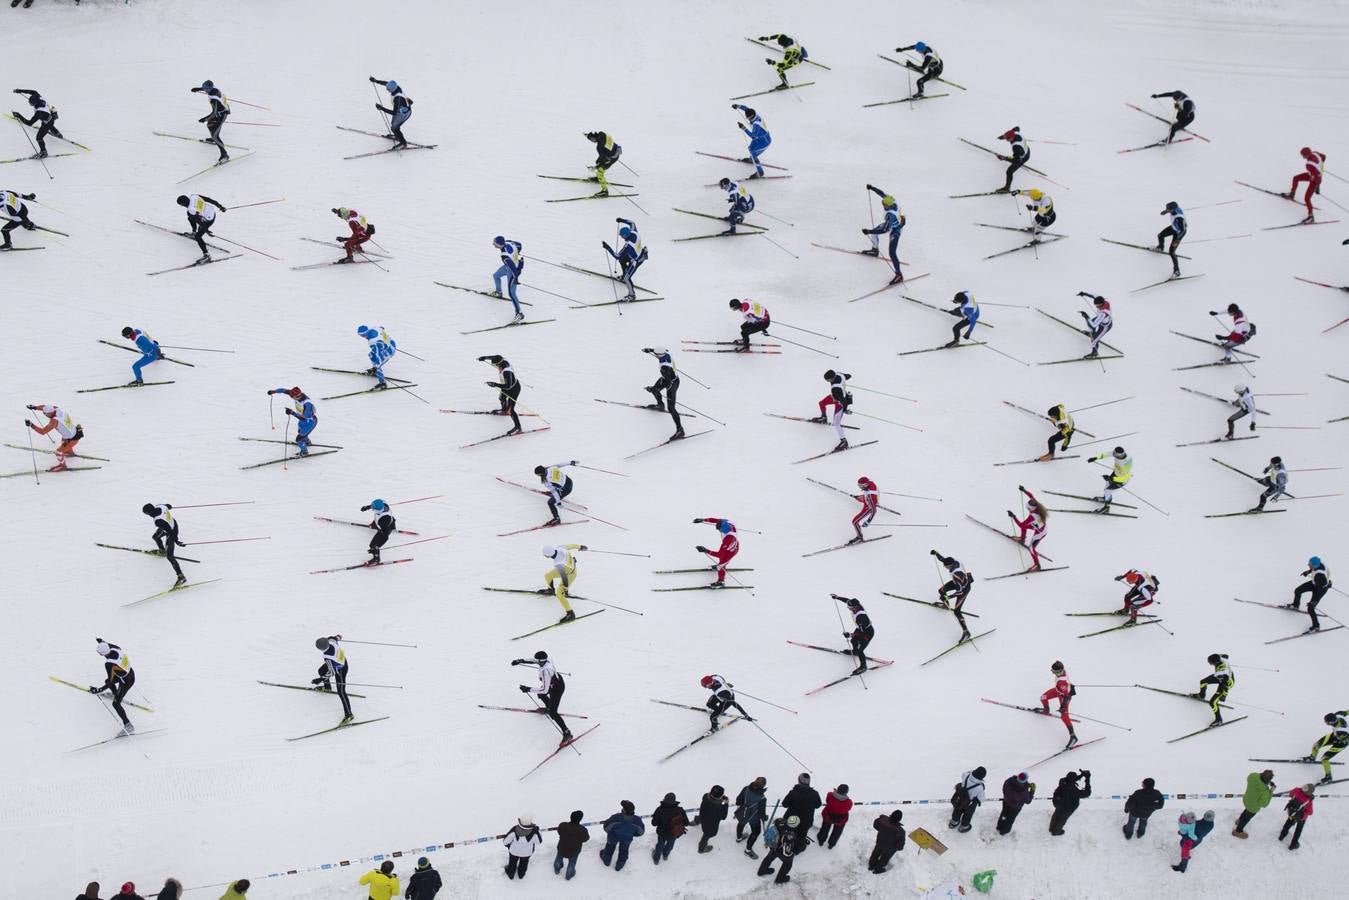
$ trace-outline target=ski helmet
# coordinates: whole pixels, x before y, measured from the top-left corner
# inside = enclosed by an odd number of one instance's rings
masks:
[[[1313,152],[1310,147],[1303,147],[1300,151],[1300,155],[1304,157],[1309,157]]]
[[[1056,416],[1062,409],[1061,405],[1055,405],[1047,410],[1047,416],[1052,417]]]
[[[366,337],[374,331],[369,326],[362,324],[357,326],[356,332],[359,336]]]
[[[28,96],[28,103],[35,108],[39,106],[43,102],[41,96],[35,93],[33,93]]]
[[[1271,457],[1270,463],[1273,465],[1282,465],[1282,460],[1280,456]]]
[[[1322,718],[1325,724],[1333,726],[1337,724],[1338,720],[1338,716],[1334,712],[1328,713]]]
[[[920,53],[926,53],[930,48],[924,42],[920,41],[913,46],[915,50]]]
[[[388,506],[384,500],[380,499],[373,499],[370,504],[372,509],[379,512],[382,512],[388,509]]]
[[[1224,658],[1221,654],[1214,653],[1207,656],[1207,661],[1210,665],[1217,666],[1221,663]]]
[[[743,113],[746,119],[752,120],[757,116],[757,112],[754,108],[750,107],[743,107]]]
[[[727,189],[731,183],[730,179],[726,177],[722,177],[717,184],[723,189]]]
[[[968,291],[963,290],[955,293],[952,300],[953,304],[964,304],[970,301],[970,295]]]
[[[796,828],[800,826],[800,818],[796,815],[789,815],[785,821],[786,826],[790,828]]]
[[[506,242],[504,236],[498,235],[493,238],[493,244],[498,247],[503,246]]]
[[[718,524],[717,529],[721,534],[728,534],[734,529],[730,522],[723,520]]]
[[[1322,568],[1323,564],[1321,558],[1318,556],[1312,556],[1308,561],[1309,568]]]
[[[1064,664],[1060,661],[1056,661],[1051,664],[1051,671],[1055,674],[1062,674],[1065,670]]]
[[[668,356],[670,351],[666,348],[662,346],[651,348],[651,352],[658,357],[663,357]]]
[[[714,683],[714,679],[712,675],[705,675],[699,680],[702,687],[710,689]]]
[[[1228,314],[1233,315],[1239,314],[1241,311],[1239,306],[1234,303],[1230,303],[1226,310]]]
[[[541,662],[548,660],[548,655],[546,651],[540,650],[534,654],[534,660]]]
[[[1032,188],[1028,193],[1032,200],[1037,201],[1041,200],[1044,196],[1044,192],[1037,188]]]
[[[150,502],[143,505],[142,510],[143,514],[150,516],[157,516],[159,513],[159,508]]]
[[[188,195],[179,195],[176,199],[176,204],[185,207],[189,206],[190,201]]]
[[[202,90],[206,90],[208,91],[214,89],[214,85],[213,80],[207,79],[200,86]]]
[[[132,338],[134,333],[134,329],[129,326],[125,326],[121,331],[121,336],[128,339]]]
[[[542,552],[545,557],[551,559],[556,557],[558,551],[556,547],[548,546],[543,548]]]
[[[315,647],[321,651],[327,651],[331,645],[330,639],[327,637],[320,637],[315,640]]]
[[[541,476],[545,475],[545,467],[541,465],[534,467],[534,474]]]
[[[1180,209],[1179,205],[1174,201],[1169,201],[1165,207],[1165,212],[1172,213],[1178,212]]]
[[[863,604],[856,598],[849,598],[845,600],[845,604],[851,609],[861,609]]]
[[[868,476],[863,475],[858,477],[857,482],[858,486],[863,486],[867,484],[870,480]]]
[[[349,218],[351,211],[348,207],[340,207],[337,211],[338,215],[343,218]]]
[[[1112,456],[1117,459],[1123,459],[1128,455],[1123,447],[1116,447],[1112,452]]]
[[[96,647],[96,652],[101,656],[106,657],[111,650],[110,645],[105,641],[99,638]]]
[[[388,80],[385,84],[386,88],[390,93],[394,93],[400,90],[399,84],[394,80]]]
[[[1108,307],[1109,305],[1108,301],[1102,296],[1097,297],[1093,298],[1093,304],[1098,307]]]
[[[294,386],[285,393],[294,399],[298,399],[305,395],[299,386]]]
[[[1239,395],[1244,393],[1248,390],[1248,386],[1244,384],[1236,384],[1233,389],[1235,393]]]
[[[729,306],[731,309],[738,310],[742,309],[741,300],[734,298],[729,301]]]
[[[776,42],[783,48],[790,46],[793,41],[788,35],[779,35]]]
[[[829,369],[824,372],[823,377],[825,380],[832,381],[836,378],[836,373],[833,369]]]
[[[619,237],[623,239],[628,239],[632,236],[632,232],[630,228],[626,226],[619,228],[618,233]]]

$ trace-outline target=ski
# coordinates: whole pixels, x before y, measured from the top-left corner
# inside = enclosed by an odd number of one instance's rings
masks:
[[[754,585],[720,585],[714,584],[671,588],[657,588],[649,589],[653,592],[676,592],[710,590],[732,590],[743,589],[754,590]]]
[[[826,426],[830,425],[829,421],[820,422],[810,418],[771,413],[765,412],[763,415],[782,419]],[[842,425],[843,429],[854,430],[860,430],[860,426]]]
[[[783,49],[775,44],[768,44],[754,38],[746,37],[747,41],[757,46],[775,53],[784,54]],[[832,71],[832,67],[808,58],[804,58],[801,62],[826,70]]]
[[[599,727],[600,722],[568,740],[561,742],[558,748],[549,754],[539,763],[521,776],[519,780],[523,780],[559,754],[565,749],[578,741],[587,734]]]
[[[180,231],[138,219],[133,219],[135,223],[140,224],[174,235],[196,241],[191,232]],[[205,242],[208,248],[222,252],[229,253],[228,248]]]
[[[337,450],[322,450],[302,455],[295,455],[240,467],[241,470],[246,470],[259,468],[276,464],[294,462],[332,454],[338,452]]]
[[[258,680],[257,683],[263,685],[296,690],[305,691],[336,696],[336,692],[330,688],[326,689],[319,685],[294,685]],[[353,698],[365,699],[365,695],[354,693],[348,693],[348,697]]]
[[[157,549],[147,549],[126,547],[95,542],[95,546],[111,549],[116,549],[131,552],[136,552],[153,556],[164,557],[165,553]],[[187,562],[198,563],[201,561],[182,557],[175,557],[180,562]]]
[[[709,712],[709,708],[702,706],[696,706],[653,698],[651,702],[674,707],[693,711],[701,713],[705,715]]]
[[[1010,190],[997,189],[992,191],[978,192],[954,195],[948,195],[948,199],[958,199],[978,197],[991,196],[1005,194],[1010,194]]]
[[[848,681],[852,678],[864,676],[888,667],[892,663],[887,661],[870,667],[862,672],[852,672],[805,692],[803,696],[812,696],[828,688]],[[843,653],[847,653],[852,656],[851,651],[837,651]]]
[[[598,183],[598,178],[594,176],[584,177],[559,176],[543,174],[538,174],[536,177],[553,180],[559,180],[583,183]],[[608,181],[609,185],[615,187],[635,187],[631,184]]]
[[[981,698],[982,702],[1028,712],[1044,717],[1061,718],[1056,714],[1051,713],[1041,708],[1028,707],[985,698]],[[1070,716],[1071,721],[1080,724],[1080,720]]]
[[[791,640],[787,640],[786,643],[796,646],[849,656],[855,658],[856,654],[850,649],[841,649]],[[872,657],[868,655],[866,658],[869,663],[873,663],[880,667],[893,664],[894,660],[888,660],[880,658]]]
[[[168,381],[132,382],[104,387],[77,390],[76,393],[89,393],[128,388],[136,388],[148,386],[172,384],[176,382],[170,380]]]
[[[490,710],[503,711],[512,711],[521,713],[536,714],[546,714],[547,710],[541,707],[526,708],[520,707],[513,707],[477,704],[478,708]],[[563,718],[569,718],[588,719],[589,717],[585,715],[575,714],[558,714]]]
[[[1196,441],[1176,444],[1175,447],[1185,447],[1212,444],[1224,443],[1242,440],[1257,439],[1260,435],[1251,435],[1247,436],[1221,437],[1216,439]]]
[[[1064,493],[1050,490],[1046,490],[1043,492],[1051,495],[1091,502],[1104,503],[1103,497],[1096,497]],[[1111,505],[1118,507],[1137,510],[1137,506],[1116,501]]]
[[[124,738],[159,733],[168,729],[160,728],[146,731],[136,732],[127,732],[124,730],[110,738],[75,748],[68,752],[76,752],[111,743],[117,740]]]
[[[1283,199],[1298,205],[1304,205],[1287,194],[1267,189],[1238,180],[1233,179],[1235,183],[1263,193]],[[1319,207],[1313,207],[1314,210],[1319,210]]]
[[[1160,140],[1141,146],[1123,149],[1117,152],[1120,154],[1130,153],[1153,148],[1166,147],[1170,145],[1192,140],[1192,137],[1185,137],[1168,141],[1164,139]]]
[[[929,601],[886,592],[882,592],[883,595],[931,607],[941,611],[953,612],[957,611],[956,608],[938,601]],[[964,616],[978,618],[979,614],[961,611]]]
[[[1330,220],[1310,221],[1304,220],[1298,222],[1275,226],[1261,228],[1262,231],[1277,230],[1302,226],[1309,226],[1329,224],[1337,224],[1341,220]]]
[[[477,446],[498,440],[506,438],[523,436],[529,434],[550,430],[550,426],[545,426],[538,428],[528,429],[518,432],[511,432],[460,445],[460,449],[465,449]]]
[[[373,527],[369,523],[355,522],[320,516],[311,517],[316,521],[354,526],[369,530]],[[413,536],[420,536],[418,532],[402,529],[396,529],[396,533]]]
[[[370,569],[393,565],[401,563],[413,561],[413,558],[400,558],[402,559],[382,560],[378,562],[369,561],[358,564],[328,569],[311,571],[309,574],[324,574],[355,570],[360,569]]]
[[[437,145],[414,145],[410,143],[406,146],[396,146],[380,151],[374,151],[342,157],[345,160],[350,160],[394,153],[398,153],[420,149],[435,149]]]
[[[1012,158],[1004,155],[995,150],[973,142],[962,137],[958,140],[968,145],[974,147],[997,157],[1000,161],[1012,163]],[[1048,175],[1042,171],[1028,165],[1023,165],[1022,168],[1048,179]],[[988,193],[1010,193],[1010,191],[1000,190]],[[892,62],[896,61],[882,55],[881,58]]]
[[[680,348],[682,352],[717,353],[762,354],[769,355],[780,355],[783,351],[775,349],[761,349],[757,346],[748,349],[712,349],[688,347]]]
[[[1267,645],[1286,641],[1298,638],[1326,633],[1344,628],[1344,625],[1336,625],[1329,628],[1325,628],[1314,631],[1308,630],[1301,633],[1264,642]]]
[[[1268,510],[1256,509],[1246,510],[1246,511],[1216,514],[1206,514],[1204,518],[1216,518],[1266,514],[1271,513],[1280,513],[1287,510],[1281,509],[1274,509]]]
[[[1014,535],[1004,532],[997,528],[966,514],[966,518],[999,535],[1015,543],[1019,546],[1024,547],[1020,538]],[[1039,557],[1048,562],[1054,562],[1050,557],[1040,552]],[[1054,493],[1047,491],[1045,493]]]
[[[481,590],[492,592],[508,593],[520,595],[533,596],[552,596],[554,591],[550,588],[531,589],[509,588],[504,588],[485,586]],[[579,595],[568,594],[568,599],[581,600],[587,600],[590,599]]]
[[[60,470],[47,469],[38,471],[43,473],[52,474],[59,474],[62,472],[70,472],[89,471],[103,468],[100,466],[69,466]],[[35,474],[33,469],[27,469],[19,472],[7,473],[0,474],[0,478],[19,477]]]
[[[726,156],[726,155],[709,153],[701,151],[695,151],[695,155],[701,155],[707,157],[738,162],[752,162],[750,158]],[[773,169],[784,171],[789,171],[786,167],[764,163],[760,163],[764,168]]]
[[[554,322],[558,320],[553,319],[514,321],[501,325],[485,328],[467,331],[461,331],[460,335],[469,335],[507,329],[515,327]]]
[[[503,300],[510,303],[509,298],[503,295],[492,292],[436,281],[432,282],[437,285],[448,288],[481,295],[492,299]],[[533,304],[523,300],[519,302],[523,306],[532,306]]]
[[[231,157],[225,159],[217,162],[199,171],[194,173],[179,181],[175,184],[181,184],[194,179],[213,170],[224,166],[232,162],[236,162],[251,157],[255,152],[248,152],[239,156]]]
[[[578,520],[566,521],[555,523],[551,521],[539,525],[499,534],[496,536],[500,537],[511,536],[540,530],[550,528],[585,523],[591,521],[588,519],[580,519]]]
[[[383,134],[370,131],[337,125],[337,129],[354,133],[358,133],[373,137],[392,141],[397,140],[390,134]],[[426,145],[413,142],[408,142],[410,148],[429,148],[437,145]]]
[[[1064,613],[1063,615],[1070,617],[1089,617],[1122,616],[1128,614],[1121,610],[1109,610],[1111,611],[1091,612],[1076,612]],[[1140,617],[1145,618],[1157,618],[1154,614],[1139,613]]]
[[[850,298],[847,302],[857,302],[887,291],[891,287],[898,285],[902,285],[906,286],[911,283],[922,278],[927,277],[931,273],[922,273],[915,275],[911,275],[896,282],[892,281],[881,287],[854,298]]]
[[[1153,687],[1139,684],[1135,684],[1134,687],[1171,695],[1204,703],[1207,705],[1209,701],[1201,697],[1194,693],[1188,693],[1172,690]],[[1223,708],[1231,708],[1224,704]]]
[[[1126,106],[1168,125],[1173,125],[1173,121],[1148,110],[1142,108],[1132,103],[1126,102]],[[1208,143],[1212,143],[1209,139],[1185,128],[1181,130]]]
[[[1043,759],[1024,767],[1028,770],[1049,761],[1073,750],[1077,750],[1105,739],[1105,737],[1099,737],[1067,747]]]
[[[1145,285],[1139,288],[1130,290],[1129,293],[1139,293],[1145,291],[1164,285],[1176,282],[1203,277],[1203,273],[1195,275],[1171,276],[1163,280]]]
[[[823,249],[827,249],[846,254],[870,257],[884,262],[889,263],[888,258],[880,254],[878,249],[866,250],[853,250],[851,249],[811,242],[812,246]],[[907,261],[901,260],[901,265],[908,265]]]
[[[147,276],[155,276],[173,272],[202,267],[211,264],[230,260],[241,256],[241,254],[229,254],[222,256],[201,258],[191,263],[162,270],[146,273]]]
[[[887,539],[894,535],[887,534],[879,537],[871,538],[865,538],[861,540],[852,540],[842,544],[802,554],[802,558],[811,557],[834,551],[852,546],[859,546],[866,543],[875,542]]]
[[[598,199],[608,199],[640,196],[638,193],[619,193],[597,192],[593,194],[576,197],[549,199],[545,201],[549,203],[568,202]]]
[[[680,342],[684,344],[705,345],[730,346],[741,346],[741,341],[736,340],[728,341],[709,341],[689,340],[685,339]],[[761,348],[780,348],[782,345],[775,343],[761,343],[754,345]]]
[[[1056,242],[1058,240],[1065,239],[1069,236],[1063,235],[1053,235],[1046,239],[1033,239],[1025,244],[1021,245],[983,257],[986,260],[996,258],[1027,249]]]
[[[374,718],[340,723],[339,725],[324,729],[311,733],[291,738],[286,738],[287,741],[292,742],[314,737],[324,734],[365,724],[386,720],[390,716],[382,716]]]
[[[1146,252],[1165,256],[1168,255],[1165,251],[1155,247],[1126,242],[1116,240],[1102,237],[1101,241],[1117,245],[1141,250]],[[1181,254],[1176,254],[1179,259],[1190,259],[1192,258]]]
[[[932,94],[911,95],[906,97],[888,101],[884,101],[862,104],[862,108],[868,108],[912,102],[949,96],[949,93],[938,93]]]
[[[266,439],[250,437],[239,437],[238,439],[242,441],[255,442],[263,442],[280,444],[284,444],[290,446],[298,446],[295,441],[278,439]],[[315,443],[310,443],[309,446],[313,448],[330,449],[344,449],[339,445],[327,445]]]
[[[1055,456],[1048,459],[1036,458],[994,463],[994,467],[1046,462],[1051,462],[1063,460],[1080,458],[1080,455],[1066,455],[1064,456]]]
[[[706,234],[683,237],[671,239],[671,242],[686,242],[696,240],[716,238],[746,236],[756,236],[763,233],[761,229],[760,231],[744,231],[732,232],[728,231],[710,234]]]
[[[152,134],[159,136],[178,139],[191,142],[215,145],[213,141],[207,139],[153,131]],[[225,143],[224,146],[229,149],[244,150],[249,150],[250,148]]]
[[[798,464],[822,458],[831,455],[856,449],[878,443],[879,439],[851,444],[840,449],[835,449],[804,458],[793,462],[792,464]]]
[[[482,415],[505,416],[508,414],[503,410],[468,410],[446,409],[440,409],[439,412],[449,414],[465,414]],[[521,412],[517,410],[517,415],[524,417],[538,416],[538,413],[533,413]]]
[[[709,730],[660,759],[659,762],[665,762],[695,745],[721,731],[725,730],[735,723],[741,720],[743,716],[733,716],[718,728],[714,730]]]
[[[1088,510],[1055,508],[1048,508],[1050,511],[1066,513],[1095,515],[1103,517],[1126,518],[1136,519],[1139,516],[1131,514],[1114,512],[1106,508]]]
[[[1035,231],[1035,226],[1009,226],[1005,225],[978,222],[972,223],[978,227],[983,227],[1022,233],[1027,234],[1033,234]],[[1065,237],[1067,236],[1048,232],[1041,232],[1041,236]]]
[[[1342,291],[1349,292],[1349,286],[1339,286],[1319,281],[1315,281],[1297,276],[1292,276],[1297,280],[1314,285],[1321,286]]]
[[[1206,727],[1167,741],[1170,744],[1217,729],[1218,728],[1238,722],[1248,718],[1248,716],[1240,716],[1240,717],[1211,724]]]
[[[711,429],[700,432],[696,432],[688,434],[681,438],[671,438],[651,447],[636,452],[624,457],[625,460],[629,460],[669,445],[691,439],[698,436],[712,433]]]
[[[802,88],[813,85],[816,82],[806,82],[796,84],[782,85],[766,90],[754,92],[729,98],[734,101]]]
[[[1224,349],[1223,344],[1217,341],[1198,337],[1191,335],[1171,330],[1171,334],[1204,344]],[[1260,356],[1245,350],[1233,346],[1232,352],[1255,359],[1261,358]],[[1212,397],[1214,395],[1204,395]]]
[[[983,578],[984,581],[999,580],[1018,576],[1039,574],[1066,569],[1070,567],[1066,565],[1064,566],[1052,566],[1047,568],[1031,569]]]
[[[49,675],[49,679],[54,682],[67,686],[92,696],[102,696],[88,690],[87,686],[73,682],[54,676]],[[155,712],[152,708],[126,700],[124,700],[123,704],[148,713]]]
[[[1183,386],[1179,386],[1181,390],[1214,400],[1228,407],[1233,407],[1235,404],[1221,397]],[[1267,411],[1256,409],[1257,414],[1271,415]]]
[[[183,591],[193,587],[217,582],[223,579],[216,578],[197,582],[188,582],[128,603],[120,605],[125,608],[137,605],[141,603]]]
[[[653,574],[678,574],[695,573],[708,574],[716,571],[717,565],[705,566],[707,567],[664,570],[653,570]],[[754,571],[753,567],[727,567],[726,572],[741,572]]]
[[[640,404],[621,401],[616,401],[594,398],[595,402],[605,403],[611,405],[617,405],[657,412],[663,415],[669,414],[665,408],[658,407],[654,404]],[[696,415],[689,413],[681,413],[681,417],[696,418]]]
[[[606,611],[601,609],[579,615],[572,619],[556,622],[511,638],[512,641],[519,640],[536,635],[543,632],[577,622]],[[580,597],[571,599],[582,599]]]
[[[856,500],[856,495],[850,491],[844,490],[806,475],[806,480],[835,492]],[[904,515],[897,510],[885,506],[877,503],[877,508],[898,516]],[[937,498],[917,498],[920,499],[939,499]]]
[[[375,377],[372,372],[360,370],[351,370],[311,366],[311,370],[316,371],[372,377]],[[410,384],[409,380],[395,378],[386,376],[387,381],[399,384]]]
[[[1259,605],[1264,607],[1296,613],[1300,615],[1306,615],[1303,609],[1294,607],[1290,604],[1279,604],[1257,601],[1252,601],[1239,598],[1233,598],[1235,602],[1240,602],[1253,605]]]
[[[55,450],[39,448],[31,448],[27,446],[6,443],[4,446],[27,452],[31,449],[39,453],[52,454],[56,454]],[[110,462],[110,459],[87,455],[79,453],[72,452],[65,455],[69,458],[73,458],[104,462]]]
[[[959,641],[950,647],[925,661],[920,663],[920,667],[925,666],[961,647],[972,644],[977,640],[995,632],[996,628],[987,631]]]
[[[621,277],[596,271],[573,265],[565,262],[562,267],[576,272],[590,275],[612,281],[618,283],[625,283]],[[657,291],[634,284],[633,286],[634,290],[649,294],[657,294]],[[618,183],[610,182],[613,185]]]
[[[978,341],[962,342],[955,345],[943,345],[936,347],[926,348],[900,352],[895,355],[906,356],[930,352],[969,347],[982,346],[986,342]]]
[[[1090,362],[1112,360],[1124,358],[1124,354],[1107,354],[1105,355],[1089,355],[1078,357],[1036,363],[1036,365],[1046,366],[1073,363]]]
[[[1174,367],[1171,371],[1186,371],[1210,367],[1221,367],[1231,365],[1247,365],[1254,364],[1253,360],[1242,361],[1234,360],[1229,361],[1224,359],[1213,362],[1192,365],[1180,367]]]
[[[349,259],[344,256],[335,260],[290,267],[292,271],[300,271],[327,268],[328,267],[337,265],[364,264],[375,263],[374,259]]]
[[[64,137],[58,138],[54,135],[49,135],[49,137],[65,142],[83,150],[92,152],[90,148],[84,145]],[[24,123],[9,113],[4,113],[2,118],[7,118],[19,122],[20,125],[24,125]],[[24,126],[35,130],[41,127],[40,124]]]
[[[142,351],[137,348],[98,338],[98,342],[118,349],[122,349],[140,355]],[[189,367],[195,367],[195,364],[178,360],[161,354],[156,359]]]
[[[646,302],[660,301],[665,298],[658,296],[653,296],[628,299],[629,298],[623,298],[615,300],[592,303],[583,303],[579,306],[574,306],[569,308],[575,309],[584,308],[598,308]]]
[[[11,246],[9,247],[0,247],[0,252],[11,252],[36,251],[45,250],[46,246],[18,247]]]
[[[1151,624],[1158,624],[1162,620],[1154,618],[1144,622],[1128,622],[1123,624],[1100,630],[1078,635],[1079,639],[1098,635],[1123,629],[1140,627]]]
[[[1268,763],[1307,764],[1321,765],[1321,761],[1315,759],[1311,757],[1303,757],[1295,759],[1248,758],[1249,761]],[[1330,765],[1335,766],[1342,765],[1345,763],[1337,762],[1331,762]]]
[[[319,244],[335,250],[343,249],[344,241],[314,239],[307,237],[298,238],[303,241]],[[391,255],[370,250],[363,247],[358,247],[355,252],[371,257],[383,260],[394,259]]]
[[[52,159],[62,157],[73,156],[78,154],[72,152],[68,153],[52,153],[45,156],[41,156],[37,154],[10,159],[0,160],[0,164],[5,164],[44,159]]]

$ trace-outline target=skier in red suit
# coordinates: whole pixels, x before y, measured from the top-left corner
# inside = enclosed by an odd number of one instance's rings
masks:
[[[717,587],[724,587],[727,565],[738,553],[740,548],[735,526],[727,519],[707,517],[700,517],[693,520],[695,524],[705,523],[714,526],[722,536],[720,547],[714,551],[700,545],[695,549],[717,560],[717,580],[712,586]]]
[[[1309,222],[1314,220],[1312,200],[1313,195],[1319,193],[1326,159],[1326,154],[1304,147],[1300,153],[1305,162],[1305,172],[1293,177],[1289,192],[1284,195],[1290,199],[1295,199],[1296,190],[1299,182],[1307,182],[1307,187],[1304,199],[1308,214],[1305,221]]]

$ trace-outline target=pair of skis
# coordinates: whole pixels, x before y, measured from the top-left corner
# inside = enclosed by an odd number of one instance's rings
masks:
[[[804,696],[812,696],[830,687],[846,682],[855,677],[860,677],[887,667],[894,664],[894,660],[888,660],[869,656],[865,657],[870,666],[861,672],[852,672],[805,692]],[[840,649],[789,640],[786,643],[796,646],[843,655],[855,658],[856,654],[850,649]]]

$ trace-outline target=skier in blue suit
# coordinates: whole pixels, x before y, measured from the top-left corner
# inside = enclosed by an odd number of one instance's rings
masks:
[[[134,378],[134,384],[139,385],[144,383],[142,371],[146,366],[164,357],[158,343],[143,331],[127,326],[121,330],[122,337],[133,342],[142,355],[132,366]]]
[[[391,338],[382,326],[373,327],[358,324],[357,334],[367,340],[369,348],[368,355],[371,366],[365,374],[373,375],[379,380],[374,390],[383,390],[388,387],[382,367],[396,355],[397,349],[396,341]]]
[[[494,288],[494,296],[502,297],[501,280],[504,276],[507,280],[507,295],[513,304],[515,311],[515,322],[524,321],[524,316],[516,293],[516,289],[523,267],[522,244],[517,241],[510,241],[499,235],[493,239],[493,244],[499,252],[502,264],[493,274]]]
[[[315,403],[297,386],[289,389],[281,387],[267,391],[268,395],[282,394],[292,398],[295,408],[287,408],[284,413],[297,419],[297,429],[296,442],[299,456],[308,456],[310,443],[309,436],[317,425]]]
[[[891,284],[903,281],[897,249],[902,230],[907,220],[900,212],[896,199],[880,188],[867,184],[867,189],[881,197],[885,217],[883,221],[871,229],[862,229],[863,234],[869,236],[873,244],[872,251],[862,251],[868,255],[879,256],[879,245],[880,235],[889,234],[888,250],[894,273]]]
[[[749,178],[763,177],[765,173],[762,165],[759,161],[759,156],[770,146],[772,139],[761,118],[753,108],[740,104],[732,104],[732,108],[741,110],[749,124],[737,123],[738,127],[744,132],[749,140],[749,158],[743,160],[751,162],[756,166],[756,173]]]

